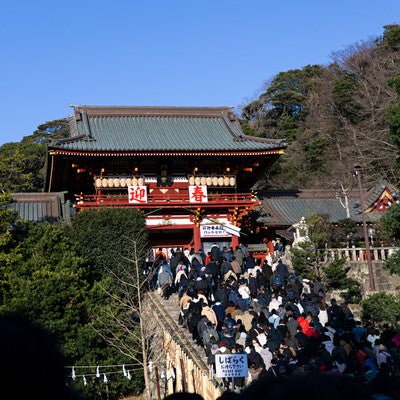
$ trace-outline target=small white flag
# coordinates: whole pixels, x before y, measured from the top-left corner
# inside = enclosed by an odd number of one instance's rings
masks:
[[[83,374],[83,381],[85,387],[87,385],[87,381],[85,376]]]
[[[131,380],[131,375],[128,369],[127,376],[128,380]]]
[[[75,369],[76,368],[72,367],[72,379],[75,379],[76,377]]]
[[[108,383],[108,378],[107,380],[106,374],[102,374],[104,375],[103,379],[104,383]]]
[[[123,371],[123,375],[126,377],[127,376],[127,372],[125,368],[125,365],[122,366]]]
[[[99,366],[97,366],[96,371],[96,377],[99,378],[100,377]]]

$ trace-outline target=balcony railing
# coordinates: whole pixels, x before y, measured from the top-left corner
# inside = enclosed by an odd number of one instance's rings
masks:
[[[147,203],[129,203],[128,194],[106,193],[87,195],[85,194],[75,195],[76,199],[75,208],[92,208],[104,206],[115,207],[129,207],[154,208],[167,205],[172,208],[189,207],[198,206],[204,208],[220,206],[228,207],[237,206],[248,206],[253,205],[259,201],[250,193],[210,193],[207,197],[207,202],[190,202],[188,191],[182,192],[177,192],[173,190],[169,190],[165,194],[161,193],[147,193]]]

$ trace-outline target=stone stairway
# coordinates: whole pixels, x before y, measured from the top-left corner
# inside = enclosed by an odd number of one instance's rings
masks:
[[[178,325],[179,313],[179,302],[178,295],[175,293],[170,296],[168,300],[164,299],[159,295],[159,300],[168,314],[171,319]],[[203,348],[193,342],[191,334],[187,328],[179,327],[181,333],[188,343],[190,343],[194,350],[204,363],[207,366],[207,359]]]
[[[160,322],[161,329],[172,332],[174,338],[188,358],[192,360],[192,364],[195,365],[198,370],[202,371],[202,375],[206,375],[208,377],[207,381],[212,383],[213,391],[220,393],[223,388],[223,384],[222,379],[216,376],[212,368],[207,364],[207,360],[204,349],[193,341],[192,335],[187,328],[180,326],[178,322],[179,316],[179,299],[177,294],[175,293],[170,296],[168,300],[164,299],[155,291],[148,293],[148,297],[151,301],[152,309],[148,318],[152,318],[155,314]],[[161,349],[156,342],[157,352]]]
[[[195,343],[189,331],[178,324],[179,310],[178,294],[172,294],[168,300],[163,299],[156,291],[149,291],[145,299],[146,312],[141,316],[155,322],[151,335],[153,339],[151,345],[154,360],[160,371],[165,371],[164,376],[160,376],[161,380],[154,375],[154,367],[150,381],[151,392],[156,393],[157,386],[156,382],[160,381],[158,392],[164,391],[164,395],[187,390],[201,395],[206,400],[213,400],[221,395],[223,387],[221,378],[216,377],[212,368],[210,369],[206,359],[204,349]]]

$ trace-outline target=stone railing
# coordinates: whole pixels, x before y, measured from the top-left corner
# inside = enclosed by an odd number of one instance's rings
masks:
[[[340,259],[345,258],[350,262],[367,262],[367,254],[365,248],[350,247],[352,248],[335,248],[319,249],[319,256],[321,262],[327,262],[332,261],[336,258]],[[387,260],[391,255],[400,248],[394,247],[370,247],[371,260],[377,262],[383,262]]]
[[[207,365],[202,358],[201,352],[192,341],[190,341],[184,333],[184,328],[178,326],[173,318],[162,304],[158,296],[153,292],[148,292],[147,299],[151,305],[151,314],[146,318],[156,318],[159,322],[159,327],[161,335],[161,340],[154,344],[156,351],[162,360],[163,368],[167,380],[162,386],[159,382],[159,377],[150,376],[151,381],[155,383],[151,389],[152,397],[160,400],[166,396],[178,392],[184,392],[197,393],[205,400],[214,400],[221,396],[221,379],[215,376],[212,368]]]

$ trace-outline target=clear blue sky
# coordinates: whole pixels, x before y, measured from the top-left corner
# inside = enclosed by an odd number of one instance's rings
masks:
[[[55,119],[67,117],[71,112],[70,104],[92,105],[241,106],[258,97],[266,82],[278,73],[310,64],[329,64],[332,51],[341,51],[349,45],[383,34],[383,25],[400,23],[400,0],[306,0],[302,1],[250,0],[105,0],[14,0],[1,3],[0,16],[0,144],[21,140],[24,136],[32,134],[38,125]]]

